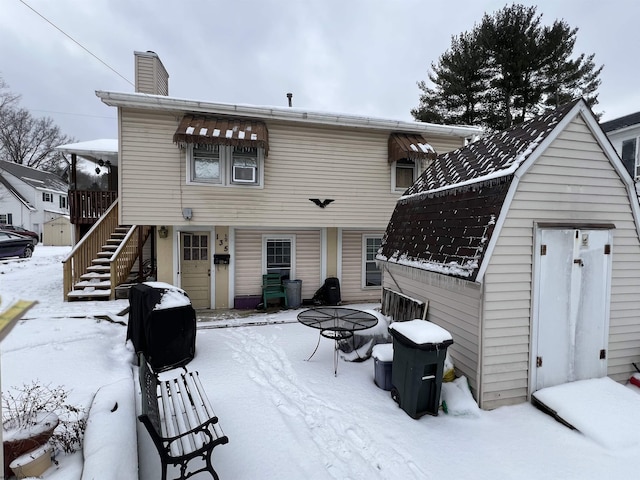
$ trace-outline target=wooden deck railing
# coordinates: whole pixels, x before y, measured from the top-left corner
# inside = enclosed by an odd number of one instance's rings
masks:
[[[132,228],[125,237],[112,257],[110,262],[111,280],[111,299],[115,299],[115,288],[119,285],[126,282],[143,246],[151,231],[152,226],[137,226],[136,228]]]
[[[78,190],[71,190],[68,192],[69,202],[70,222],[74,225],[91,225],[97,222],[112,205],[117,198],[117,191]]]
[[[101,218],[74,247],[63,261],[63,280],[64,300],[68,301],[68,294],[86,271],[87,268],[92,264],[92,260],[96,258],[98,253],[106,243],[118,225],[118,220],[117,199]]]

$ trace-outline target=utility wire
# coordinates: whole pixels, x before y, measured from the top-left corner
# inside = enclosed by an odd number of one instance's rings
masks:
[[[23,0],[18,0],[23,4],[48,23],[92,56],[97,60],[135,88],[135,85],[128,79],[89,50],[56,25],[49,20],[37,11]]]

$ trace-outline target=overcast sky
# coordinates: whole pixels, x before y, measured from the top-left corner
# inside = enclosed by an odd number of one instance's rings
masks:
[[[117,137],[116,109],[102,104],[95,94],[95,90],[134,92],[133,51],[156,51],[169,74],[169,94],[174,97],[226,103],[287,106],[286,92],[292,92],[294,108],[412,121],[410,110],[418,105],[420,92],[415,82],[426,79],[430,66],[450,46],[451,36],[472,29],[485,12],[492,13],[508,4],[503,0],[159,0],[0,0],[0,76],[21,99],[21,106],[30,110],[34,116],[51,116],[66,134],[79,141]],[[604,112],[602,120],[608,120],[640,110],[640,64],[638,60],[640,3],[636,0],[541,0],[518,2],[527,5],[535,4],[546,26],[561,18],[578,30],[575,53],[595,54],[596,65],[604,65],[597,112]]]

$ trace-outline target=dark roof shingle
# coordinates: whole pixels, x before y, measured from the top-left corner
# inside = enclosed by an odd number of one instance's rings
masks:
[[[579,99],[548,113],[498,133],[492,134],[462,148],[437,157],[398,201],[386,230],[377,259],[414,267],[474,281],[477,275],[516,171],[582,99]]]
[[[53,173],[37,169],[12,162],[0,161],[0,175],[4,171],[21,180],[34,188],[38,188],[50,190],[58,192],[68,192],[68,184],[61,178],[57,175]]]
[[[606,122],[602,122],[600,125],[604,132],[606,133],[624,128],[633,125],[640,124],[640,112],[636,112],[628,115],[611,120]]]

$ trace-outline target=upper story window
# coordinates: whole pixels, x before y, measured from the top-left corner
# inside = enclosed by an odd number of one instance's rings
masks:
[[[212,145],[207,147],[194,146],[192,150],[191,163],[191,176],[190,181],[194,182],[217,183],[222,183],[220,152],[220,145]]]
[[[233,147],[232,154],[232,166],[231,181],[235,184],[247,184],[256,185],[258,181],[258,149],[254,148],[249,148]]]
[[[7,224],[9,225],[13,223],[12,216],[11,212],[6,214],[0,214],[0,224],[3,225]]]
[[[63,209],[69,208],[68,207],[68,199],[66,196],[62,195],[59,198],[59,207]]]
[[[436,153],[432,146],[419,134],[393,133],[389,136],[388,147],[389,151],[388,160],[391,167],[391,190],[394,192],[402,192],[411,187],[427,164],[436,158]]]
[[[42,192],[42,198],[43,202],[53,202],[53,194],[49,192]]]
[[[408,159],[400,159],[393,163],[393,172],[392,176],[394,181],[393,184],[393,189],[403,191],[412,186],[418,175],[416,162]]]
[[[187,160],[187,183],[201,183],[222,185],[261,186],[263,177],[262,173],[263,157],[262,148],[238,147],[220,145],[193,145],[188,149]]]
[[[640,176],[640,160],[638,150],[638,138],[631,139],[622,141],[622,153],[621,155],[624,166],[633,178]]]

